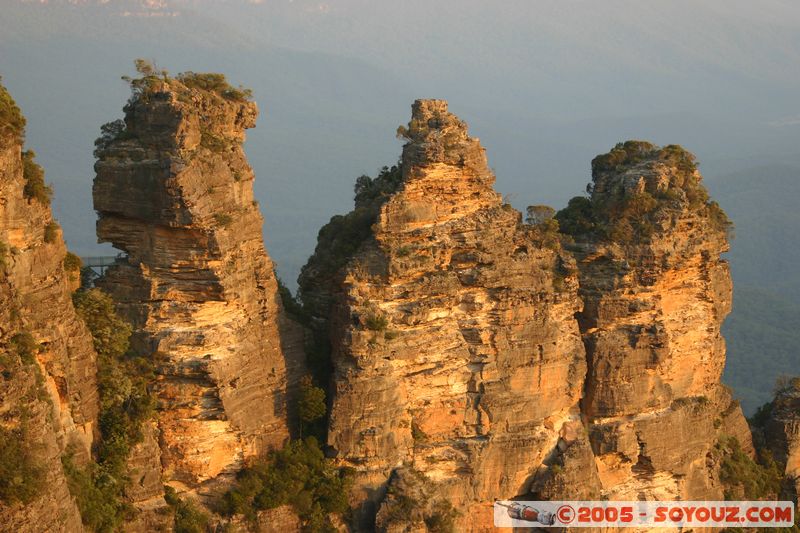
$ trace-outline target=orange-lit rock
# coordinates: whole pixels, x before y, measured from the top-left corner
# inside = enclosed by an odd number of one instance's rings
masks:
[[[493,189],[494,178],[478,140],[469,136],[465,124],[448,112],[444,101],[422,100],[415,103],[401,165],[392,190],[386,190],[371,233],[339,273],[330,322],[334,366],[333,401],[328,442],[339,463],[357,469],[356,501],[365,524],[371,521],[387,487],[404,476],[391,474],[404,464],[412,479],[424,479],[436,497],[463,509],[474,507],[476,513],[457,517],[459,530],[491,527],[491,501],[525,492],[531,477],[557,443],[564,422],[578,419],[577,405],[585,372],[584,352],[574,315],[580,308],[573,262],[555,245],[551,249],[536,243],[533,230]],[[326,256],[322,241],[304,274],[321,270],[314,262]],[[392,530],[392,511],[381,511],[383,529]]]
[[[99,284],[115,298],[122,313],[134,323],[134,347],[156,359],[159,378],[156,388],[161,461],[165,481],[179,490],[207,491],[219,481],[230,480],[246,458],[280,446],[288,439],[287,403],[302,360],[302,331],[284,315],[272,263],[263,247],[261,215],[253,195],[253,174],[242,149],[246,129],[254,126],[257,113],[255,103],[188,86],[172,79],[161,82],[127,104],[124,129],[106,137],[98,150],[93,202],[99,214],[98,237],[126,253]]]
[[[691,155],[679,147],[659,148],[644,142],[630,142],[593,161],[593,181],[589,216],[578,216],[574,207],[558,214],[563,229],[572,230],[575,242],[568,248],[575,254],[580,275],[580,294],[585,306],[579,317],[586,347],[588,369],[582,406],[603,489],[603,495],[613,499],[711,499],[723,496],[714,463],[706,458],[722,433],[739,435],[746,449],[753,449],[741,410],[720,382],[725,360],[725,344],[719,329],[730,309],[732,288],[728,264],[719,256],[728,249],[726,217],[708,197]]]

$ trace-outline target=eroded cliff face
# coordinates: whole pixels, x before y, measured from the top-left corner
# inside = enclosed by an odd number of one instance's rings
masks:
[[[784,474],[794,489],[794,495],[795,503],[800,492],[800,377],[795,377],[783,386],[779,387],[775,398],[766,408],[768,413],[761,429],[766,445],[779,465],[785,465]]]
[[[573,262],[556,245],[550,248],[538,243],[531,228],[522,224],[520,215],[493,190],[494,179],[479,141],[468,136],[466,125],[449,112],[444,101],[422,100],[415,102],[396,184],[363,183],[357,191],[362,197],[374,189],[384,197],[375,225],[338,276],[330,322],[334,370],[328,443],[340,464],[356,468],[357,478],[354,501],[361,506],[362,527],[368,527],[388,485],[389,496],[378,514],[378,528],[390,530],[422,519],[391,510],[393,495],[423,478],[431,509],[416,509],[427,517],[448,513],[435,505],[447,500],[462,511],[456,518],[459,530],[491,528],[491,505],[495,498],[523,493],[542,460],[565,438],[575,440],[581,433],[577,407],[585,372],[584,350],[574,315],[580,308]]]
[[[282,445],[288,438],[287,401],[302,361],[302,331],[284,315],[271,260],[266,253],[261,233],[262,219],[253,196],[253,173],[242,150],[245,129],[254,127],[258,108],[238,93],[206,87],[190,76],[178,79],[146,78],[147,86],[138,90],[125,108],[125,122],[106,127],[106,135],[99,141],[93,194],[99,238],[126,253],[99,283],[113,296],[123,314],[134,324],[134,348],[155,359],[159,378],[155,386],[158,425],[152,431],[158,438],[164,480],[179,490],[206,492],[239,469],[245,458]],[[143,479],[140,498],[145,498],[155,484]],[[141,452],[141,463],[153,462]]]
[[[89,459],[97,421],[96,357],[90,334],[75,312],[70,298],[75,273],[64,272],[66,250],[61,234],[49,207],[49,191],[44,183],[41,169],[35,165],[31,154],[22,152],[23,120],[19,114],[16,126],[9,122],[9,108],[18,111],[4,88],[0,85],[0,105],[6,106],[0,114],[0,368],[0,416],[4,453],[8,453],[11,438],[20,449],[13,457],[4,455],[3,461],[15,461],[15,466],[3,464],[19,475],[11,482],[31,489],[29,502],[0,502],[0,529],[7,531],[82,531],[80,515],[68,489],[61,462],[62,455],[70,453],[79,464]],[[31,470],[26,474],[21,464],[27,464]]]
[[[731,308],[731,282],[728,264],[719,255],[728,250],[727,219],[716,204],[709,201],[692,156],[679,147],[658,148],[645,142],[629,142],[594,160],[591,199],[575,199],[558,217],[563,229],[573,233],[574,241],[569,248],[576,258],[580,276],[580,294],[585,306],[579,317],[585,344],[588,369],[582,403],[603,495],[612,499],[714,499],[722,496],[713,449],[720,435],[735,435],[746,450],[752,450],[749,430],[739,407],[720,381],[725,359],[725,345],[719,327]]]

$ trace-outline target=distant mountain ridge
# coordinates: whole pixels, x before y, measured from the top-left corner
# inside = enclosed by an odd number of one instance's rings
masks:
[[[54,5],[67,5],[87,7],[94,6],[112,7],[135,8],[153,10],[162,10],[169,9],[176,3],[165,0],[17,0],[18,3],[27,4]]]

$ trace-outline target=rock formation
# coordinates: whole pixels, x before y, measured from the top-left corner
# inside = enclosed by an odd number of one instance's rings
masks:
[[[783,471],[788,480],[794,488],[794,495],[795,501],[800,492],[800,377],[795,377],[779,387],[773,401],[762,409],[766,409],[766,416],[760,429],[765,443],[777,462],[784,467]]]
[[[629,141],[594,159],[588,197],[575,198],[553,218],[552,208],[530,208],[527,221],[497,194],[483,147],[441,100],[414,102],[399,165],[357,180],[354,210],[321,228],[317,248],[299,278],[299,295],[316,340],[308,356],[316,378],[330,382],[326,453],[339,466],[353,470],[354,531],[490,531],[496,499],[721,499],[721,463],[735,459],[756,470],[750,431],[737,403],[720,381],[726,349],[719,327],[731,308],[731,278],[724,259],[730,222],[703,187],[693,156],[679,147]],[[132,348],[156,366],[157,418],[145,422],[127,458],[126,498],[142,512],[124,527],[131,532],[168,528],[163,484],[210,504],[248,459],[283,445],[294,431],[288,409],[304,366],[303,329],[287,318],[261,234],[262,220],[252,190],[253,175],[242,149],[246,129],[254,127],[257,110],[244,91],[230,87],[221,75],[187,73],[172,79],[142,64],[123,120],[107,124],[97,144],[94,190],[98,237],[124,253],[97,283],[115,299],[119,312],[133,324]],[[0,86],[0,458],[17,456],[21,475],[0,485],[0,528],[18,531],[50,530],[81,531],[81,519],[62,470],[62,457],[84,464],[89,459],[97,422],[96,356],[90,335],[69,301],[75,278],[64,269],[65,246],[48,207],[48,190],[31,154],[22,152],[23,118]],[[800,480],[799,386],[791,381],[763,414],[760,432],[790,479]],[[244,509],[236,500],[229,517],[211,522],[261,530],[299,529],[310,514],[294,511],[282,494],[274,509]],[[269,497],[270,471],[260,470],[264,491],[246,498]]]
[[[557,216],[563,230],[573,234],[574,242],[569,247],[576,257],[580,276],[580,294],[585,306],[579,317],[585,344],[588,369],[582,406],[604,496],[614,499],[713,499],[723,495],[709,453],[722,433],[737,436],[745,449],[752,450],[749,431],[740,409],[720,382],[725,360],[725,343],[719,332],[721,323],[730,310],[732,288],[728,265],[719,255],[729,249],[726,237],[729,222],[717,205],[709,200],[691,154],[674,145],[660,149],[648,143],[631,141],[594,160],[591,198],[576,198]]]
[[[0,501],[0,528],[4,531],[81,531],[81,518],[75,503],[69,493],[61,462],[62,455],[70,454],[77,463],[88,460],[97,422],[96,357],[89,332],[76,314],[71,301],[72,274],[65,271],[64,262],[66,251],[62,236],[49,207],[49,190],[43,180],[43,172],[34,161],[32,152],[22,152],[24,120],[6,90],[0,85],[0,369],[0,417],[5,461],[16,461],[13,466],[4,463],[3,468],[18,473],[11,483],[34,487],[25,503]],[[7,455],[12,443],[20,448],[13,458]],[[27,464],[31,469],[26,476],[20,464]]]
[[[98,214],[97,235],[125,253],[99,283],[116,299],[120,312],[134,324],[133,344],[140,353],[150,354],[157,363],[158,435],[164,480],[177,489],[206,493],[219,481],[227,479],[241,467],[244,459],[281,445],[288,439],[287,398],[302,360],[302,331],[284,316],[272,264],[263,247],[261,214],[253,197],[253,174],[242,149],[245,129],[254,127],[258,109],[244,94],[213,75],[186,74],[174,79],[151,75],[132,81],[134,95],[125,108],[125,121],[104,126],[104,137],[98,140],[94,202]]]
[[[580,309],[573,261],[561,252],[556,239],[549,247],[537,241],[540,237],[493,189],[494,178],[479,141],[468,136],[466,125],[449,112],[444,101],[422,100],[415,102],[400,168],[374,181],[360,180],[356,196],[357,212],[371,195],[380,198],[377,219],[370,232],[367,217],[365,238],[337,275],[330,320],[334,374],[328,444],[339,463],[357,469],[356,500],[361,505],[362,527],[368,528],[384,493],[393,494],[420,479],[433,486],[430,504],[443,501],[460,508],[459,528],[491,528],[491,505],[495,498],[524,493],[531,477],[562,436],[576,440],[580,425],[577,409],[585,372],[584,350],[573,314]],[[301,287],[309,286],[308,275],[326,270],[318,264],[332,255],[321,238],[330,232],[323,228],[319,247],[300,279]],[[412,517],[384,508],[378,515],[384,528],[390,529],[394,519],[406,524]],[[425,518],[440,519],[448,512],[431,508]],[[334,241],[331,248],[347,248]]]
[[[750,433],[740,408],[720,382],[726,351],[719,327],[731,307],[731,284],[728,265],[719,255],[727,250],[728,220],[704,189],[692,155],[675,145],[661,149],[644,142],[629,142],[594,160],[591,198],[578,198],[556,216],[566,236],[559,237],[549,209],[533,209],[528,224],[495,193],[483,149],[442,101],[416,101],[409,127],[398,130],[407,140],[399,168],[385,169],[377,179],[360,178],[356,186],[356,210],[321,229],[318,247],[300,277],[300,295],[312,317],[329,330],[333,368],[328,447],[338,462],[357,470],[355,500],[360,506],[361,527],[390,531],[452,517],[444,500],[463,512],[454,518],[459,530],[490,530],[492,500],[517,496],[541,499],[698,499],[723,497],[715,446],[722,435],[735,436],[752,455]]]

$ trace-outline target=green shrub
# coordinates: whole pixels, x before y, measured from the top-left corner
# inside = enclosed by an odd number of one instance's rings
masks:
[[[357,208],[346,215],[337,215],[331,218],[329,222],[320,229],[314,254],[307,265],[320,270],[320,274],[324,276],[331,276],[341,269],[356,252],[360,246],[371,234],[371,226],[376,222],[377,212],[367,208]],[[301,289],[304,288],[304,276],[300,275]]]
[[[129,340],[132,330],[131,326],[117,315],[114,309],[114,303],[111,297],[99,289],[92,289],[85,291],[80,291],[73,295],[73,303],[77,311],[88,327],[93,337],[94,346],[99,355],[111,359],[119,359],[126,353],[129,347]]]
[[[9,138],[13,142],[22,143],[25,131],[26,121],[19,108],[7,90],[2,84],[2,78],[0,78],[0,138]]]
[[[743,493],[744,499],[756,500],[777,498],[780,493],[783,480],[782,470],[772,457],[769,451],[762,449],[758,450],[757,462],[750,458],[742,449],[736,437],[720,437],[720,439],[715,448],[722,454],[722,459],[720,471],[720,479],[724,486],[726,499],[739,499],[735,489],[739,487]]]
[[[749,425],[753,428],[763,428],[771,417],[774,410],[774,403],[770,401],[758,407],[753,415],[748,420]]]
[[[242,514],[253,520],[257,511],[290,504],[304,521],[307,530],[320,531],[325,527],[328,513],[345,513],[348,509],[347,493],[351,482],[346,472],[337,469],[326,459],[315,438],[309,437],[303,440],[293,441],[281,450],[272,453],[269,458],[255,463],[238,473],[236,486],[223,496],[222,512],[227,515]]]
[[[97,355],[97,376],[100,401],[99,426],[101,437],[96,447],[97,463],[85,472],[81,472],[73,486],[85,494],[81,511],[87,525],[97,522],[104,527],[109,520],[109,513],[114,515],[114,521],[120,521],[129,508],[123,503],[123,492],[127,482],[127,461],[132,446],[143,439],[142,424],[151,417],[156,404],[148,391],[148,383],[154,380],[154,368],[151,360],[129,353],[129,340],[132,327],[115,313],[113,300],[99,289],[75,292],[73,302],[78,315],[83,319],[91,333]],[[102,492],[103,499],[98,499],[98,491]]]
[[[56,222],[52,221],[45,226],[43,238],[45,243],[52,243],[56,242],[58,235],[59,226]]]
[[[679,145],[666,145],[658,151],[658,158],[668,164],[677,168],[686,179],[697,170],[697,164],[696,157],[691,153]],[[692,184],[686,183],[678,183],[677,185],[681,187],[691,187]]]
[[[391,167],[384,166],[375,178],[364,175],[358,177],[354,186],[354,200],[356,207],[362,206],[366,207],[376,202],[384,200],[397,190],[402,180],[402,172],[398,164]]]
[[[91,462],[86,468],[80,468],[74,464],[71,454],[67,454],[62,457],[62,465],[70,492],[76,499],[83,523],[91,531],[98,533],[111,533],[118,531],[129,508],[122,503],[119,496],[118,488],[119,482],[103,471],[101,467]]]
[[[641,192],[625,197],[605,202],[595,208],[601,210],[607,219],[601,226],[606,237],[615,242],[629,243],[637,239],[648,239],[652,234],[654,229],[650,221],[649,215],[659,206],[658,201],[653,196],[646,192]]]
[[[136,71],[146,77],[158,76],[159,73],[166,73],[166,71],[160,71],[160,72],[154,61],[138,58],[134,60],[135,69],[138,70]]]
[[[556,216],[556,212],[552,207],[541,205],[528,206],[526,210],[527,215],[525,221],[529,228],[529,235],[531,239],[537,246],[546,248],[557,251],[561,248],[561,242],[560,221]],[[572,209],[575,210],[575,202],[571,201]],[[564,213],[568,212],[565,208]]]
[[[535,205],[531,206],[528,206],[526,210],[526,223],[530,225],[535,225],[540,224],[552,219],[555,216],[556,212],[552,207],[544,205]]]
[[[201,146],[215,153],[222,153],[229,149],[230,145],[229,141],[222,137],[205,129],[201,130],[200,146]]]
[[[402,182],[402,173],[399,165],[383,167],[375,178],[359,178],[354,188],[355,207],[349,214],[333,216],[319,231],[315,251],[302,270],[298,280],[298,300],[303,304],[306,321],[312,328],[312,336],[307,352],[308,367],[318,383],[327,383],[332,367],[330,356],[331,350],[326,321],[330,299],[330,287],[334,285],[336,277],[342,272],[342,268],[356,255],[363,244],[371,239],[373,226],[377,220],[381,207]]]
[[[138,100],[146,101],[164,85],[169,82],[168,71],[159,69],[152,61],[141,59],[136,59],[134,63],[136,71],[141,75],[139,78],[132,78],[128,76],[122,76],[122,80],[128,83],[131,89],[131,96],[128,102],[128,106]]]
[[[624,165],[633,165],[643,160],[651,155],[658,147],[646,141],[631,140],[623,143],[618,143],[610,152],[596,156],[591,162],[592,174],[593,178],[597,177],[601,172],[613,171]]]
[[[10,344],[14,352],[19,357],[23,364],[31,364],[35,363],[35,355],[41,350],[41,346],[37,343],[31,334],[27,332],[23,332],[14,335],[10,340]]]
[[[370,311],[365,318],[365,327],[370,330],[375,331],[384,331],[387,329],[389,321],[385,316],[374,311]]]
[[[127,139],[132,137],[131,133],[126,129],[126,125],[124,121],[119,119],[105,124],[101,126],[101,135],[95,141],[95,147],[94,156],[99,159],[102,154],[102,152],[108,148],[114,141]]]
[[[231,86],[224,74],[214,73],[197,73],[189,71],[178,75],[177,79],[187,87],[199,89],[213,92],[226,99],[232,101],[243,102],[252,99],[252,90],[247,88]]]
[[[284,309],[294,318],[301,323],[306,324],[308,323],[308,318],[303,307],[292,294],[290,290],[280,278],[277,278],[278,292]]]
[[[325,391],[321,388],[314,386],[311,376],[305,376],[301,379],[300,386],[300,394],[298,404],[299,417],[301,425],[301,431],[308,425],[313,423],[323,418],[327,411],[325,396]]]
[[[571,235],[581,235],[593,233],[597,225],[591,200],[586,197],[575,197],[569,200],[567,207],[558,212],[555,217],[562,232]]]
[[[155,94],[171,90],[176,92],[179,100],[186,103],[191,103],[191,93],[186,89],[195,89],[208,92],[230,101],[243,102],[252,99],[252,90],[241,87],[232,87],[223,74],[213,73],[196,73],[190,71],[178,74],[174,79],[170,77],[168,71],[158,68],[154,62],[142,59],[136,59],[134,63],[139,77],[122,76],[122,79],[128,83],[131,89],[131,96],[128,102],[129,107],[138,101],[146,102]]]
[[[27,504],[34,500],[41,492],[44,485],[46,471],[34,455],[35,445],[27,435],[27,421],[23,418],[20,428],[14,429],[9,429],[0,425],[0,502],[9,505],[19,502],[23,504]]]
[[[455,529],[455,519],[458,514],[449,501],[438,497],[438,487],[420,471],[402,467],[402,469],[396,470],[391,475],[382,507],[385,505],[385,516],[390,530],[401,525],[416,531],[423,523],[429,533],[452,533]]]
[[[532,225],[530,234],[533,241],[540,246],[554,250],[560,249],[560,239],[559,222],[554,218],[548,218]]]
[[[182,500],[171,486],[165,486],[165,501],[173,508],[174,514],[174,533],[204,533],[208,530],[210,519],[208,515],[202,511],[190,500]]]
[[[728,232],[732,227],[727,217],[715,202],[710,201],[707,191],[702,185],[696,173],[697,167],[695,156],[678,145],[669,145],[662,148],[643,141],[628,141],[617,145],[608,153],[597,156],[592,162],[592,183],[586,190],[592,194],[591,198],[579,197],[571,199],[566,208],[556,214],[562,232],[571,236],[590,235],[598,239],[626,244],[641,240],[647,241],[653,233],[660,215],[670,215],[685,209],[689,209],[708,219],[712,227]],[[670,180],[666,187],[655,191],[628,192],[619,184],[605,182],[602,192],[595,191],[595,184],[609,172],[619,172],[623,169],[646,161],[650,164],[664,164],[672,167],[678,171],[669,174]]]
[[[779,404],[778,407],[785,407],[785,405],[781,405],[792,396],[794,396],[794,393],[800,392],[800,376],[781,375],[776,379],[773,391],[775,398],[775,402]]]
[[[733,224],[732,222],[716,201],[711,201],[707,203],[708,216],[714,228],[723,231],[730,233],[733,229]]]
[[[71,252],[67,252],[63,261],[63,266],[66,272],[79,272],[83,266],[80,257],[75,254]]]
[[[33,199],[49,207],[52,194],[52,189],[45,183],[44,176],[44,170],[35,160],[35,152],[32,150],[28,150],[22,153],[23,169],[23,176],[25,180],[23,191],[24,197],[28,199]]]
[[[318,244],[312,261],[320,260],[325,271],[334,272],[343,266],[356,252],[362,243],[372,235],[371,226],[376,222],[380,208],[401,183],[402,173],[398,165],[391,167],[383,167],[376,178],[362,176],[357,179],[354,188],[354,210],[344,216],[340,215],[332,217],[329,223],[321,229],[318,235]]]
[[[217,213],[214,215],[214,219],[217,225],[221,227],[228,227],[233,222],[233,218],[230,214],[224,213]]]
[[[304,267],[299,279],[301,300],[303,294],[317,292],[317,284],[322,280],[329,280],[354,256],[364,241],[368,240],[372,234],[371,228],[376,221],[381,207],[402,183],[402,174],[399,164],[391,167],[383,167],[376,178],[365,176],[358,177],[354,188],[354,198],[355,208],[349,214],[333,216],[328,223],[320,229],[317,239],[317,245],[312,256]],[[306,274],[313,271],[313,275]]]

